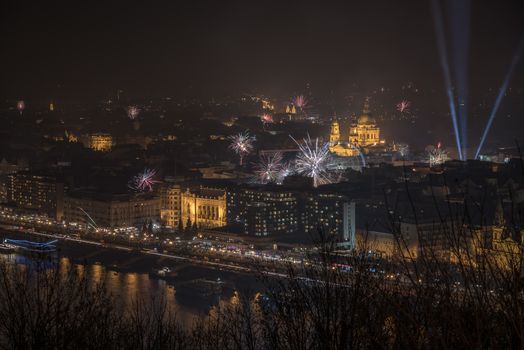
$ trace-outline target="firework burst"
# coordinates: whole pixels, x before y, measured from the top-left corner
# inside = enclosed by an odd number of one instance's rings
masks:
[[[128,118],[132,120],[136,119],[139,115],[140,114],[140,110],[138,107],[134,106],[128,106],[127,111]]]
[[[280,168],[277,178],[277,184],[282,184],[285,178],[293,174],[294,172],[294,167],[292,163],[290,162],[284,162],[286,163],[282,163],[282,165]]]
[[[160,182],[154,179],[156,175],[156,170],[149,169],[145,168],[144,171],[133,177],[129,183],[129,187],[137,191],[143,192],[148,191],[152,191],[154,183],[155,184]]]
[[[25,108],[25,104],[24,100],[19,100],[17,103],[16,107],[20,114],[22,114]]]
[[[313,178],[313,183],[316,188],[319,185],[331,183],[332,180],[328,169],[332,166],[332,158],[329,151],[329,143],[323,143],[317,138],[313,141],[308,134],[307,138],[304,139],[300,142],[291,137],[299,147],[299,153],[296,159],[295,166],[296,171],[300,174]]]
[[[396,145],[396,147],[397,153],[400,158],[405,158],[408,156],[409,152],[409,145],[405,143],[400,143]]]
[[[410,111],[409,107],[410,109],[411,104],[410,102],[406,100],[401,100],[396,106],[397,111],[401,112],[402,113],[409,113]]]
[[[261,155],[258,163],[254,167],[254,172],[257,182],[262,183],[278,182],[280,177],[283,166],[283,157],[281,152],[277,152],[272,154],[267,154]]]
[[[442,164],[449,159],[449,156],[446,150],[445,150],[441,147],[441,143],[439,142],[436,147],[428,147],[427,152],[428,160],[430,167],[432,167],[437,166]]]
[[[252,136],[247,132],[240,133],[236,135],[231,136],[228,138],[231,142],[229,148],[239,155],[240,159],[240,165],[244,164],[243,163],[243,159],[249,154],[253,151],[253,142],[256,140],[254,136]]]
[[[274,123],[274,121],[273,117],[269,114],[263,114],[260,119],[261,119],[261,121],[264,125]]]
[[[303,110],[304,109],[309,105],[307,98],[303,95],[298,95],[293,98],[292,103],[297,107]]]

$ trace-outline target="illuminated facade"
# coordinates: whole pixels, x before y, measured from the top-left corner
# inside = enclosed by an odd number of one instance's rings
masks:
[[[7,198],[9,202],[14,203],[18,208],[29,209],[56,219],[61,219],[63,215],[64,195],[64,184],[58,181],[55,177],[28,173],[24,172],[8,175],[7,188]]]
[[[185,191],[181,193],[180,202],[181,217],[183,225],[186,227],[190,224],[195,225],[200,228],[212,228],[226,226],[226,194],[225,190],[202,187],[194,189],[189,188]]]
[[[381,128],[377,127],[375,119],[371,117],[369,107],[369,102],[367,99],[364,106],[363,114],[358,118],[357,124],[350,126],[349,142],[359,147],[366,148],[364,147],[375,146],[381,142],[380,137],[380,129]]]
[[[338,144],[340,141],[340,127],[337,119],[335,118],[332,123],[331,126],[330,139],[330,143],[334,145],[334,144]]]
[[[495,211],[495,217],[492,229],[491,239],[486,239],[486,235],[481,233],[476,236],[477,241],[475,245],[476,252],[482,251],[483,257],[499,268],[509,270],[522,270],[522,255],[524,251],[524,231],[519,228],[512,225],[508,225],[504,217],[504,211],[500,202]]]
[[[168,226],[177,227],[181,218],[181,189],[180,185],[170,184],[166,184],[160,189],[161,207],[160,215],[163,222]]]
[[[113,139],[111,135],[102,133],[96,133],[98,134],[93,134],[89,136],[89,148],[90,148],[95,151],[103,151],[103,152],[111,150],[113,143]]]
[[[265,99],[261,99],[262,107],[264,109],[273,111],[275,108],[273,104],[270,100]]]
[[[385,232],[373,231],[365,229],[366,230],[359,230],[356,235],[356,247],[358,251],[373,252],[375,255],[386,258],[392,258],[397,250],[397,242],[393,234],[389,232]]]
[[[82,191],[75,191],[65,196],[64,205],[64,218],[69,222],[74,222],[84,224],[90,223],[99,227],[107,228],[128,227],[138,227],[152,220],[156,220],[160,219],[160,198],[150,194],[126,194],[118,195],[104,194]]]
[[[291,104],[292,105],[286,105],[285,109],[285,113],[288,114],[295,114],[297,113],[296,110],[295,106]]]
[[[363,153],[367,153],[377,146],[384,145],[385,141],[380,139],[380,129],[377,125],[375,119],[370,115],[369,102],[370,101],[366,100],[363,111],[363,113],[358,119],[356,124],[352,124],[349,129],[349,136],[347,141],[341,141],[340,125],[336,119],[331,123],[330,142],[331,143],[330,150],[331,152],[343,157],[351,157],[359,155],[359,148]]]
[[[507,227],[497,227],[493,229],[493,238],[491,247],[491,251],[487,251],[487,255],[492,257],[497,266],[508,270],[513,269],[520,269],[521,267],[522,255],[524,251],[524,232],[519,230],[511,229]]]
[[[66,130],[65,133],[66,137],[68,142],[78,142],[78,136],[71,132]]]

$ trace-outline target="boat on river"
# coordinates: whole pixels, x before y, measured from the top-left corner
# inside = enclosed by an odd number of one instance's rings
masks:
[[[4,239],[2,245],[7,249],[12,249],[12,251],[17,252],[23,253],[46,254],[55,253],[57,250],[56,244],[59,240],[53,240],[45,242],[38,242],[26,240]]]
[[[180,283],[176,285],[176,289],[177,293],[188,296],[207,297],[217,296],[221,294],[223,289],[224,283],[220,278],[214,280],[202,278],[200,278]]]

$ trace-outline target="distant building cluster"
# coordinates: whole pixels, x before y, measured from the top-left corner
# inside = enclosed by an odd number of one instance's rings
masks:
[[[349,133],[347,141],[342,141],[339,121],[335,118],[332,122],[330,136],[330,151],[335,154],[342,157],[353,157],[358,156],[361,152],[366,154],[375,151],[385,151],[385,141],[380,138],[380,129],[377,125],[376,120],[370,115],[369,102],[370,101],[366,100],[363,112],[355,124],[352,124],[349,129]]]
[[[102,133],[97,133],[95,134],[89,135],[89,147],[95,151],[108,152],[106,151],[112,150],[111,149],[113,145],[113,139],[111,135],[110,134]]]
[[[203,232],[226,236],[235,235],[251,242],[282,243],[291,247],[314,242],[319,235],[335,239],[341,248],[356,248],[378,257],[417,259],[430,251],[447,261],[457,260],[462,254],[489,254],[500,257],[516,254],[524,242],[518,211],[524,209],[524,184],[518,148],[501,148],[481,154],[480,161],[455,161],[451,150],[435,139],[427,142],[434,144],[415,151],[405,142],[385,142],[386,127],[381,121],[401,121],[383,113],[384,105],[380,105],[372,116],[369,99],[365,99],[362,113],[348,109],[337,117],[319,112],[323,106],[307,91],[302,95],[279,100],[258,96],[204,103],[197,101],[175,102],[168,99],[138,103],[120,103],[118,98],[103,101],[93,112],[82,108],[69,113],[64,112],[65,105],[46,102],[38,112],[22,100],[13,102],[6,118],[11,118],[0,133],[0,208],[29,215],[44,215],[63,225],[73,223],[86,230],[152,226],[166,236],[197,236]],[[471,216],[471,223],[456,223],[441,214],[451,207],[460,212],[474,212],[469,203],[481,203],[486,217]],[[452,251],[447,241],[448,232],[461,229],[470,232],[458,251]],[[392,104],[393,113],[405,115],[410,124],[416,120],[410,102],[403,99],[399,105]]]
[[[165,184],[161,190],[161,217],[166,224],[173,227],[179,226],[184,228],[195,225],[199,228],[208,229],[230,226],[237,227],[242,233],[253,236],[264,237],[268,236],[295,237],[303,232],[307,235],[315,236],[318,230],[323,230],[326,234],[340,236],[341,240],[350,241],[355,239],[355,204],[346,197],[328,193],[317,193],[312,187],[308,190],[287,188],[279,186],[255,186],[251,185],[237,186],[224,185],[223,189],[204,187],[188,187],[178,184]]]

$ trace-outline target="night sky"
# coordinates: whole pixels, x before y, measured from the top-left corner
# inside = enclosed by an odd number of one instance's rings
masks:
[[[420,0],[408,1],[245,1],[171,1],[73,2],[39,1],[31,5],[20,2],[3,2],[0,12],[3,37],[1,62],[2,76],[1,93],[7,98],[25,97],[48,98],[56,94],[91,97],[100,96],[120,88],[132,95],[221,95],[253,91],[271,94],[287,94],[303,89],[307,82],[321,94],[336,90],[352,91],[356,87],[370,89],[379,86],[392,86],[412,81],[423,87],[443,86],[429,1]],[[500,84],[523,31],[524,13],[519,1],[472,1],[471,53],[470,72],[472,89],[496,88]],[[523,84],[524,68],[519,66],[513,84]]]

